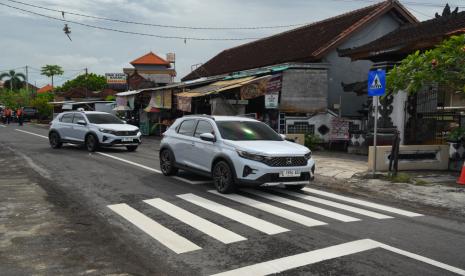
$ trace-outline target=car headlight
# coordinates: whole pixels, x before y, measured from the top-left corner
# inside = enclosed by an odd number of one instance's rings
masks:
[[[311,157],[312,153],[310,152],[308,152],[308,153],[304,155],[305,159],[307,160],[311,159]]]
[[[266,157],[264,156],[251,153],[245,151],[237,150],[238,155],[242,157],[243,158],[256,161],[263,161]]]
[[[113,134],[114,132],[114,131],[109,129],[99,128],[99,131],[104,133]]]

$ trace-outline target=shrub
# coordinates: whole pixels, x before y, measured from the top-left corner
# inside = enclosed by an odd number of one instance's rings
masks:
[[[317,148],[323,141],[319,136],[312,134],[306,134],[305,137],[305,146],[312,150],[318,149]]]

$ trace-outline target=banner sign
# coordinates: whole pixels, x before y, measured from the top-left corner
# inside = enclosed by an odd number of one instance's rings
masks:
[[[350,139],[349,130],[349,121],[341,118],[334,118],[331,123],[330,140],[348,140]]]
[[[177,109],[186,112],[191,112],[191,97],[175,97],[177,98],[177,102],[178,104]]]
[[[382,96],[385,94],[386,88],[386,71],[384,70],[376,70],[374,71],[370,71],[368,75],[368,96]]]
[[[242,86],[240,92],[241,100],[247,100],[256,98],[262,96],[266,93],[267,86],[267,82],[269,78],[259,78],[258,80],[254,81],[251,82]]]
[[[265,108],[268,109],[274,109],[278,108],[279,102],[279,94],[281,90],[282,84],[282,74],[277,74],[270,78],[267,83],[265,97]]]
[[[126,87],[127,83],[126,76],[127,78],[126,74],[122,73],[106,73],[105,75],[107,84],[109,88],[121,88]]]

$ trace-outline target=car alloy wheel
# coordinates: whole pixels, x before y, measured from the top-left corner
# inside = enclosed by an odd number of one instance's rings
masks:
[[[61,147],[62,144],[59,137],[57,133],[53,132],[52,132],[49,137],[49,141],[52,148],[56,149]]]
[[[97,147],[97,141],[94,135],[88,135],[86,139],[86,145],[87,149],[89,152],[93,152],[96,151]]]
[[[232,173],[231,169],[227,163],[223,161],[221,161],[216,164],[214,168],[213,175],[214,184],[219,193],[229,193],[233,191],[235,187],[234,186],[234,182]]]
[[[167,176],[173,175],[177,173],[177,169],[174,165],[174,159],[170,150],[165,149],[165,150],[162,151],[160,155],[160,167],[163,174]]]

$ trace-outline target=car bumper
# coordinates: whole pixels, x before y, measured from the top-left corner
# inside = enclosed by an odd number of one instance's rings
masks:
[[[254,186],[269,186],[292,185],[302,185],[307,184],[314,179],[315,163],[313,159],[309,159],[306,166],[286,167],[271,167],[260,162],[244,159],[240,159],[235,162],[234,166],[236,170],[236,179],[239,184]],[[291,170],[300,174],[296,177],[280,177],[280,173],[287,170]]]
[[[107,134],[100,136],[100,145],[103,146],[112,146],[116,147],[121,146],[136,146],[140,144],[141,144],[141,135],[133,136],[125,136],[105,135]]]

